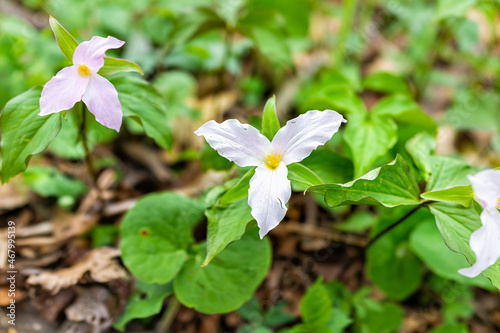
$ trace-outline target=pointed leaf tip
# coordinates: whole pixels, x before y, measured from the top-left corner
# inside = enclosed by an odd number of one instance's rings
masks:
[[[73,63],[72,58],[73,58],[73,54],[75,50],[78,45],[78,43],[74,37],[53,17],[51,15],[49,18],[49,23],[53,32],[57,42],[60,49],[63,54],[71,64]]]
[[[262,125],[262,131],[263,135],[267,137],[271,141],[280,128],[279,119],[278,121],[276,110],[276,98],[274,94],[272,97],[268,99],[264,108],[263,114]]]

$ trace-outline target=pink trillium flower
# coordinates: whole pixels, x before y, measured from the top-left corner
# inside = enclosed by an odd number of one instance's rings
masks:
[[[318,111],[308,111],[308,112],[288,121],[286,125],[278,131],[271,142],[255,128],[247,124],[242,124],[237,120],[233,119],[227,120],[220,124],[212,120],[201,126],[195,133],[199,136],[204,136],[209,145],[213,148],[222,156],[242,167],[257,166],[255,173],[251,179],[248,194],[248,203],[251,208],[251,214],[255,219],[260,229],[259,234],[262,239],[271,229],[276,227],[285,216],[287,209],[286,205],[291,195],[291,184],[287,177],[288,173],[287,165],[301,161],[320,145],[325,144],[338,130],[341,124],[347,121],[338,113],[332,110]]]
[[[40,100],[40,111],[39,115],[43,116],[70,109],[79,101],[83,101],[99,123],[118,132],[122,122],[122,111],[121,106],[116,89],[108,80],[97,74],[99,70],[104,64],[104,58],[106,50],[120,48],[125,42],[119,40],[110,36],[106,38],[95,36],[90,40],[81,43],[77,46],[73,55],[73,65],[64,68],[55,75],[50,81],[46,83],[43,89]]]
[[[459,273],[465,276],[473,278],[477,276],[497,261],[500,256],[500,212],[498,211],[500,194],[500,170],[484,170],[473,176],[469,175],[468,178],[472,186],[476,198],[483,208],[480,218],[483,225],[479,229],[473,232],[470,238],[470,246],[476,257],[474,265],[468,268],[460,269]]]

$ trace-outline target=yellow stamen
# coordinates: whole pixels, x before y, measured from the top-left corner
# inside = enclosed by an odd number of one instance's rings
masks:
[[[86,76],[90,75],[90,71],[86,65],[83,64],[79,66],[79,72],[82,76]]]
[[[265,163],[268,168],[272,170],[275,170],[278,166],[281,160],[281,154],[276,155],[267,155],[267,159]]]

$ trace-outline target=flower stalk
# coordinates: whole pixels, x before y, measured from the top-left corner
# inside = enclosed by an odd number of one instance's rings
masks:
[[[81,128],[80,130],[81,134],[81,138],[84,150],[85,156],[85,160],[92,178],[93,185],[98,191],[97,180],[97,173],[91,156],[89,147],[88,142],[87,132],[86,115],[86,107],[82,102],[81,112],[82,110],[81,117],[82,117],[81,122]]]

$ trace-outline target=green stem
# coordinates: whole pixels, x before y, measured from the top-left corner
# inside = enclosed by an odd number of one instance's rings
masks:
[[[384,235],[400,224],[412,215],[424,205],[420,204],[409,211],[395,222],[388,226],[379,233],[373,238],[368,243],[367,247],[369,247],[372,245],[379,239]]]
[[[81,133],[82,144],[83,144],[85,155],[85,159],[89,169],[92,178],[93,184],[94,185],[96,189],[98,189],[97,182],[97,172],[96,172],[90,152],[88,144],[87,130],[86,125],[86,113],[87,109],[85,105],[83,104],[82,110]]]
[[[155,329],[155,333],[167,333],[170,327],[174,320],[180,306],[180,304],[177,298],[176,298],[174,294],[171,298],[167,309],[160,320]]]
[[[345,45],[347,38],[349,32],[355,15],[358,2],[358,0],[344,0],[343,5],[342,18],[340,30],[338,36],[338,40],[333,53],[333,66],[336,67],[340,66],[342,64],[345,51]]]

